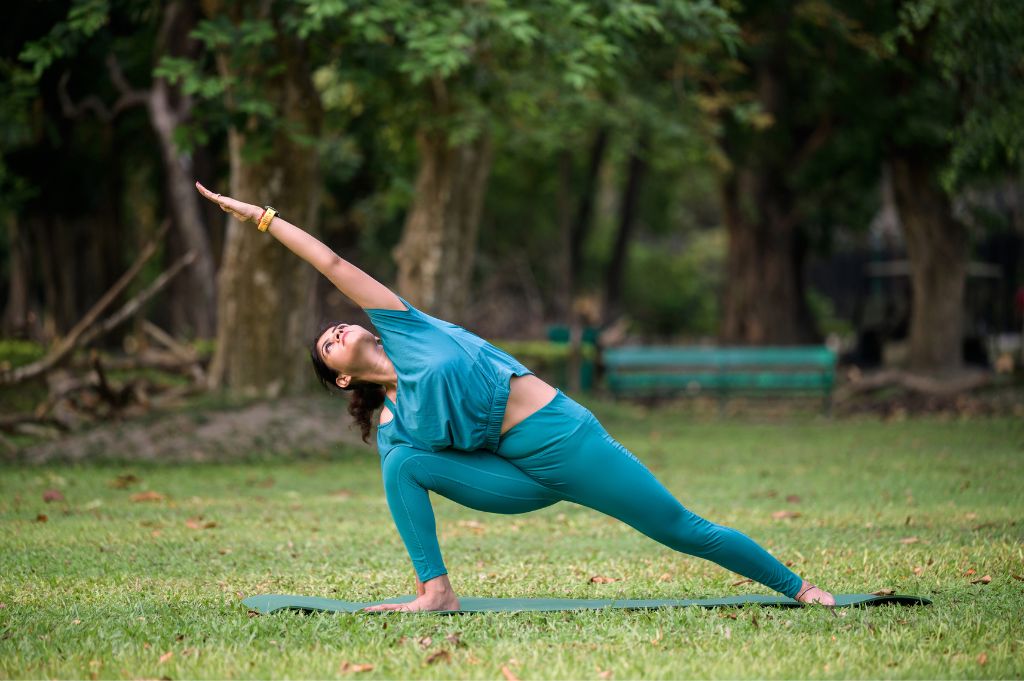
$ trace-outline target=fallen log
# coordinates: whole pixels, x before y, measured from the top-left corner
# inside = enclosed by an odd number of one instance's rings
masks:
[[[948,397],[978,389],[990,385],[993,379],[993,373],[982,370],[966,370],[948,374],[921,374],[899,369],[888,369],[866,374],[854,374],[848,382],[837,389],[834,395],[835,402],[843,402],[858,396],[890,388],[901,388],[909,392],[931,397]]]
[[[170,352],[149,348],[134,354],[122,356],[116,355],[103,357],[104,368],[110,371],[116,371],[150,369],[190,375],[192,366],[201,364],[200,359],[185,360]],[[90,361],[86,359],[77,359],[68,364],[68,368],[83,370],[91,369]]]

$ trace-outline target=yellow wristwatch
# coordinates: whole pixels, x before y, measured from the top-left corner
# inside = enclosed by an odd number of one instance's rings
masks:
[[[269,228],[271,222],[278,213],[273,207],[267,205],[259,221],[258,227],[259,231],[264,232]]]

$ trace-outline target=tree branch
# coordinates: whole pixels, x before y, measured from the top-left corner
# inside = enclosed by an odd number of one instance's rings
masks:
[[[136,313],[142,305],[159,292],[183,269],[194,262],[196,255],[194,251],[189,251],[174,263],[148,286],[123,305],[118,311],[99,324],[89,329],[81,338],[81,344],[86,344],[105,334]]]
[[[146,104],[149,96],[149,91],[133,89],[128,82],[115,55],[111,53],[107,57],[106,62],[108,73],[113,84],[121,95],[110,108],[98,96],[92,95],[85,97],[76,105],[70,95],[67,88],[71,72],[65,71],[59,80],[57,91],[63,116],[73,119],[81,118],[88,111],[105,123],[109,123],[125,109]]]
[[[110,52],[105,59],[109,76],[116,89],[121,93],[111,110],[114,117],[124,109],[133,106],[146,104],[149,93],[144,90],[136,90],[131,87],[124,75],[119,62],[114,54]]]
[[[156,251],[158,243],[162,241],[170,226],[170,221],[165,221],[155,238],[145,245],[132,265],[71,330],[47,355],[33,363],[0,374],[0,385],[11,385],[20,383],[45,373],[65,359],[81,341],[81,337],[86,331],[126,288]]]

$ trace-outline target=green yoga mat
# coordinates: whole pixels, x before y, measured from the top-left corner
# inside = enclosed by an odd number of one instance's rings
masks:
[[[805,607],[802,603],[786,597],[759,595],[746,595],[711,599],[680,600],[676,599],[642,600],[617,599],[501,598],[460,597],[461,613],[500,612],[550,612],[604,608],[627,609],[646,609],[693,606],[709,608],[754,605],[785,607]],[[313,612],[339,612],[354,613],[370,605],[412,602],[414,596],[410,595],[383,601],[355,602],[304,596],[266,594],[247,598],[241,602],[253,610],[266,614],[285,609]],[[932,601],[923,597],[911,595],[835,594],[837,607],[870,606],[893,604],[904,605],[929,605]],[[453,611],[434,611],[435,614]]]

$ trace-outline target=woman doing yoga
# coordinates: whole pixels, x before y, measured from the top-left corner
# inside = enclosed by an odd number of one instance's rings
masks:
[[[417,598],[409,603],[374,606],[368,610],[456,610],[460,607],[441,557],[428,491],[474,509],[503,514],[524,513],[567,500],[613,516],[674,550],[707,559],[805,603],[835,604],[832,595],[803,580],[744,534],[701,518],[685,508],[636,457],[607,433],[591,412],[535,376],[511,356],[464,329],[421,312],[309,234],[267,210],[214,193],[196,183],[200,193],[242,221],[253,221],[328,278],[340,291],[367,312],[381,338],[355,324],[330,324],[313,341],[310,353],[319,378],[329,387],[354,392],[349,408],[362,427],[364,440],[370,432],[370,417],[380,408],[377,437],[387,502],[416,572]]]

